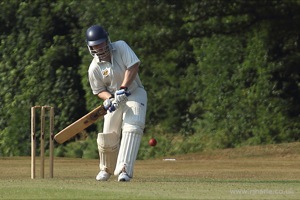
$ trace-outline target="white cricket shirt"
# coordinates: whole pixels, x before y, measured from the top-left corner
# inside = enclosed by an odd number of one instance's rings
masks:
[[[120,88],[123,81],[126,69],[130,68],[135,64],[141,62],[131,48],[129,47],[125,41],[120,41],[122,40],[111,43],[111,57],[112,63],[108,62],[100,62],[97,56],[95,56],[89,67],[88,74],[90,84],[93,94],[96,95],[105,90],[113,94],[117,90]],[[129,91],[133,92],[136,88],[141,87],[143,88],[143,86],[138,75],[137,75],[135,79],[130,86],[128,86]]]

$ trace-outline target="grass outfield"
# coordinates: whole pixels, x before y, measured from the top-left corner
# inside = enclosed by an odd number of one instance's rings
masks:
[[[0,158],[0,199],[300,199],[300,143],[261,146],[257,147],[246,147],[235,149],[230,149],[176,156],[169,157],[177,161],[164,161],[165,158],[144,160],[136,162],[134,178],[131,182],[121,183],[116,181],[117,177],[113,177],[107,182],[97,182],[94,177],[98,172],[98,160],[77,159],[55,158],[54,167],[54,178],[30,180],[30,157]],[[48,177],[48,159],[46,159],[45,177]],[[37,166],[37,175],[39,178],[39,166]]]

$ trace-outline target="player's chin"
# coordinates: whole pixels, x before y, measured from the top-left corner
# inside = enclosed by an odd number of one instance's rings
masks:
[[[110,59],[110,54],[101,55],[97,54],[97,55],[99,59],[100,60],[109,61]]]

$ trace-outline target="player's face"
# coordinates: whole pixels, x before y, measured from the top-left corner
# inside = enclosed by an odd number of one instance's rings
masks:
[[[107,41],[106,41],[98,45],[96,45],[91,47],[92,51],[92,53],[96,54],[100,60],[106,60],[110,58],[110,53],[109,46]]]

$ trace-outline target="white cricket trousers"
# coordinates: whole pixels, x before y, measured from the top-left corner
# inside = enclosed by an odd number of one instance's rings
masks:
[[[138,88],[129,95],[128,100],[125,105],[121,106],[115,111],[111,113],[108,112],[104,117],[103,134],[107,133],[111,133],[115,132],[121,138],[120,142],[120,146],[115,170],[114,170],[114,174],[117,175],[125,170],[127,174],[131,177],[133,176],[133,170],[138,151],[145,126],[146,113],[147,107],[147,94],[144,88]],[[110,171],[113,171],[111,168]]]

